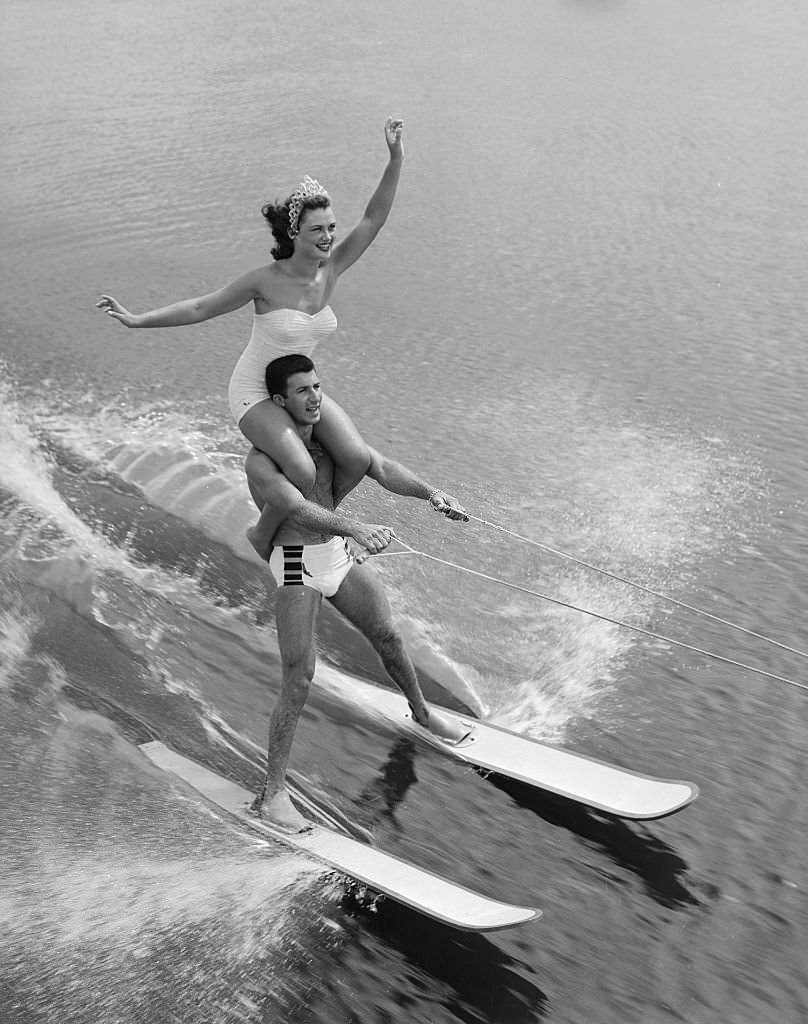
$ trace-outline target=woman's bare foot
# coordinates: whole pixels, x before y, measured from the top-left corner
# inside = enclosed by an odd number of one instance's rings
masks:
[[[272,551],[271,537],[267,537],[261,528],[261,521],[260,517],[258,521],[254,526],[250,527],[246,530],[246,537],[256,552],[263,561],[268,561]]]
[[[252,803],[250,810],[264,821],[287,832],[294,833],[306,831],[312,827],[312,823],[296,810],[287,790],[283,789],[267,800],[262,792]]]

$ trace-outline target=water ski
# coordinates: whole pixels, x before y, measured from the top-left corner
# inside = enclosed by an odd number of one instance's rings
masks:
[[[302,833],[290,834],[250,814],[248,809],[254,796],[249,791],[170,749],[157,740],[140,745],[140,749],[147,758],[160,768],[177,776],[212,803],[232,816],[251,831],[307,854],[345,875],[423,914],[459,929],[484,932],[515,926],[540,917],[542,912],[534,908],[510,905],[474,892],[392,855],[320,825]]]
[[[698,797],[698,786],[689,782],[651,777],[529,738],[499,727],[440,708],[441,713],[463,723],[469,730],[469,737],[455,746],[444,742],[414,722],[406,702],[398,693],[377,688],[372,703],[394,720],[407,733],[468,764],[564,797],[618,817],[639,820],[657,819],[679,811]]]

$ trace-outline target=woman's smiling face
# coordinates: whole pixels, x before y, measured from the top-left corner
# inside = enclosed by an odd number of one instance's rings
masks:
[[[295,250],[302,249],[303,255],[322,260],[329,259],[334,243],[336,232],[336,223],[333,211],[330,205],[326,207],[310,209],[304,209],[301,213],[298,225],[298,233],[295,239]]]

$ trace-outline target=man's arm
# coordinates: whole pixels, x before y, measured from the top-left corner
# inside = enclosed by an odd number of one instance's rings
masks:
[[[468,517],[456,498],[439,488],[432,487],[406,466],[382,454],[373,448],[369,448],[371,459],[366,475],[390,492],[404,496],[423,499],[429,502],[433,509],[441,512],[451,519],[455,520],[468,521]]]
[[[291,523],[304,530],[336,536],[350,537],[373,554],[387,547],[393,534],[392,528],[380,525],[363,523],[325,508],[304,498],[302,494],[269,459],[262,459],[260,498],[285,518],[283,523]],[[248,478],[250,474],[250,457],[248,456],[247,468]]]

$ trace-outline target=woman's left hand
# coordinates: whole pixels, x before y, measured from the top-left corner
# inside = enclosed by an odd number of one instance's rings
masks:
[[[390,151],[391,157],[403,156],[403,146],[402,142],[403,124],[403,120],[397,118],[389,117],[385,124],[385,135],[387,144]]]

